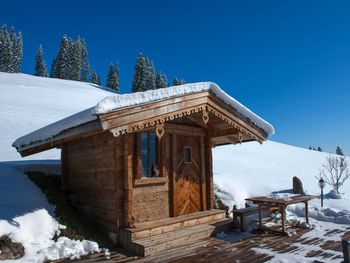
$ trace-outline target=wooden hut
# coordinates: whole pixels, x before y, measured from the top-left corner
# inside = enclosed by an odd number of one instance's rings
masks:
[[[61,148],[62,184],[76,204],[93,216],[110,231],[112,237],[124,247],[142,255],[148,255],[172,247],[183,245],[208,236],[227,222],[224,211],[214,209],[212,154],[211,147],[254,141],[262,143],[265,138],[274,132],[272,126],[225,93],[214,83],[205,82],[190,84],[163,89],[108,97],[92,108],[81,112],[17,139],[13,144],[23,157],[53,148]]]

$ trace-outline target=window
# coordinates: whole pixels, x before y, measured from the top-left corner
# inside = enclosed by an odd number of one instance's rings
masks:
[[[191,147],[186,147],[185,145],[184,150],[184,163],[190,163],[188,164],[192,163],[192,160]]]
[[[141,176],[144,177],[158,177],[159,173],[159,171],[157,163],[157,145],[156,136],[154,132],[146,132],[140,134],[140,154],[139,152],[141,159]]]

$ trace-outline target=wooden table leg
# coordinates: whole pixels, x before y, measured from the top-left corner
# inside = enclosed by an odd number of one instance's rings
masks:
[[[262,229],[262,215],[261,206],[259,203],[258,207],[258,211],[259,221],[259,229]]]
[[[281,206],[283,207],[280,207],[280,210],[282,222],[282,230],[283,234],[286,234],[285,227],[286,215],[285,206]]]
[[[308,201],[306,201],[305,204],[305,215],[306,223],[309,224],[309,218],[308,205]]]

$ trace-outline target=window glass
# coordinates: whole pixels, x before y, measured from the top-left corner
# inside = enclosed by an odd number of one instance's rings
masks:
[[[141,133],[141,152],[142,170],[142,177],[148,177],[148,133]]]
[[[192,157],[191,154],[191,148],[189,147],[184,147],[184,162],[186,163],[190,163],[192,162],[191,157]]]
[[[151,132],[147,132],[149,133],[141,133],[141,149],[142,177],[157,177],[159,172],[158,170],[157,161],[157,153],[156,149],[157,145],[155,133]]]

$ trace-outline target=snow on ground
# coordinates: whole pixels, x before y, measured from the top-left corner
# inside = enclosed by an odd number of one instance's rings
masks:
[[[57,171],[59,165],[59,161],[24,161],[4,162],[0,163],[0,236],[8,234],[13,241],[21,243],[25,249],[25,254],[22,258],[15,260],[1,261],[4,262],[38,263],[63,258],[78,258],[83,255],[94,252],[99,252],[99,248],[96,242],[84,240],[71,240],[65,237],[60,237],[56,242],[52,240],[55,234],[59,232],[65,226],[60,225],[54,217],[54,207],[49,204],[41,190],[34,185],[23,173],[24,170],[39,170],[45,172]]]
[[[51,123],[96,105],[101,100],[105,97],[114,94],[109,90],[98,88],[93,84],[75,81],[48,78],[44,78],[23,74],[4,73],[0,71],[0,91],[1,89],[0,102],[1,107],[0,116],[0,161],[6,161],[19,159],[19,155],[11,145],[17,138]],[[50,151],[25,159],[37,159],[58,158],[58,151]]]
[[[271,141],[267,141],[261,145],[255,142],[250,142],[241,144],[217,147],[213,149],[214,180],[217,185],[232,196],[223,196],[223,198],[230,207],[235,204],[239,207],[243,207],[245,203],[244,199],[251,196],[266,195],[275,192],[292,189],[292,176],[296,176],[301,179],[305,191],[309,194],[316,195],[320,195],[320,190],[318,186],[318,180],[314,177],[319,175],[319,171],[329,155],[328,153],[313,151]],[[340,191],[346,191],[344,199],[325,199],[325,207],[329,206],[338,209],[350,208],[349,194],[350,184],[350,178],[340,189]],[[332,189],[327,185],[325,189],[325,194]]]
[[[98,250],[97,243],[88,241],[77,241],[61,238],[55,242],[51,239],[61,226],[57,222],[53,215],[54,208],[49,204],[41,191],[23,174],[23,170],[33,170],[50,171],[59,169],[60,150],[53,150],[27,157],[22,159],[11,145],[16,138],[58,120],[95,105],[103,98],[114,93],[87,83],[47,78],[42,78],[24,74],[18,74],[0,73],[0,104],[2,108],[0,112],[0,223],[0,236],[7,233],[15,241],[21,242],[25,248],[25,256],[18,260],[8,262],[43,262],[47,260],[52,260],[64,257],[78,257]],[[24,161],[37,159],[41,161]]]

